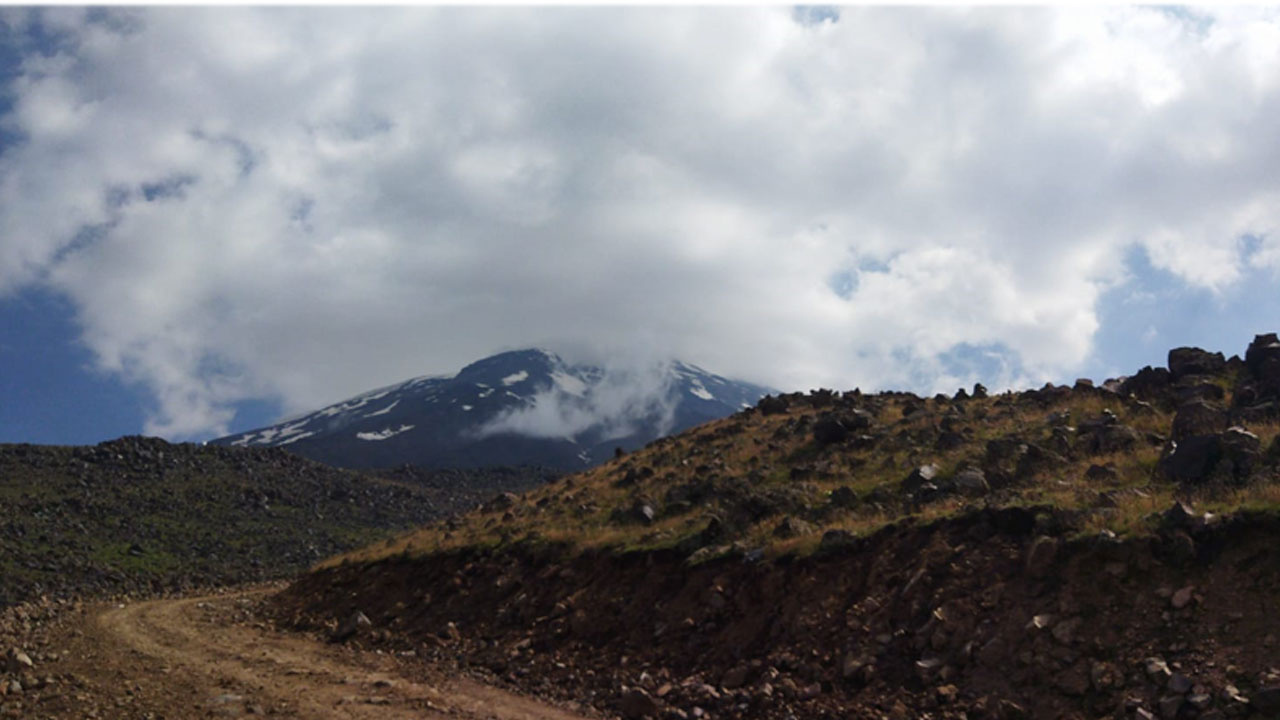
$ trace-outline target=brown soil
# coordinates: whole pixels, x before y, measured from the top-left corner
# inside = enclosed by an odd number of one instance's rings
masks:
[[[22,693],[0,696],[0,717],[79,718],[201,718],[270,715],[288,718],[499,718],[505,720],[582,720],[582,715],[427,666],[412,657],[351,649],[312,637],[276,632],[254,618],[267,588],[225,594],[94,606],[67,606],[25,636],[35,665]]]
[[[1076,535],[1071,516],[1046,509],[986,510],[924,526],[902,523],[819,556],[756,561],[738,556],[692,566],[676,553],[558,555],[552,550],[473,551],[342,566],[306,575],[274,600],[277,616],[294,627],[325,631],[360,609],[375,626],[355,644],[465,661],[488,669],[498,683],[567,696],[592,691],[598,706],[626,714],[623,697],[636,687],[657,699],[662,717],[769,718],[806,717],[1062,718],[1135,717],[1140,709],[1168,718],[1268,717],[1246,700],[1279,683],[1280,568],[1274,552],[1280,527],[1273,515],[1240,516],[1228,521],[1168,528],[1157,536],[1132,540]],[[1146,670],[1152,656],[1191,684],[1174,692],[1167,675]]]

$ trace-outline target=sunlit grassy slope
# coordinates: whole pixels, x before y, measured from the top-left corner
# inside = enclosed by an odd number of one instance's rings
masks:
[[[1165,480],[1156,467],[1170,433],[1173,411],[1092,388],[1060,388],[979,398],[919,398],[908,394],[840,395],[824,391],[789,396],[786,410],[767,414],[756,407],[652,444],[646,448],[520,496],[486,504],[482,509],[328,561],[366,561],[397,554],[420,555],[461,549],[523,544],[557,544],[567,549],[643,550],[671,547],[702,551],[701,557],[736,549],[761,549],[767,554],[813,551],[826,531],[838,528],[860,536],[906,517],[926,521],[981,506],[1040,505],[1079,511],[1079,526],[1091,532],[1110,530],[1119,534],[1145,533],[1175,497],[1192,501],[1198,511],[1225,512],[1235,509],[1280,507],[1280,487],[1273,482],[1252,482],[1241,487],[1188,489]],[[1001,447],[1032,446],[1042,459],[986,474],[992,489],[965,494],[945,492],[921,502],[901,490],[902,481],[919,465],[936,464],[938,486],[965,468],[999,468]],[[863,410],[873,422],[841,442],[823,445],[815,436],[814,427],[827,413]],[[1122,449],[1090,447],[1083,429],[1109,412],[1116,423],[1131,428],[1137,441]],[[1274,479],[1276,422],[1248,426],[1272,452],[1269,471]]]

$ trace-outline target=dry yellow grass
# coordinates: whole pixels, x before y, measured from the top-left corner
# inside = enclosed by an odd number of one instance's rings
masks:
[[[419,555],[527,541],[559,544],[571,548],[647,549],[670,546],[700,531],[718,510],[715,498],[683,512],[660,518],[652,524],[619,522],[614,513],[627,511],[637,497],[647,497],[660,511],[670,488],[710,478],[741,479],[757,490],[779,489],[803,494],[813,507],[823,506],[832,490],[847,486],[863,499],[878,488],[895,489],[913,466],[936,463],[944,480],[965,466],[979,465],[989,440],[1010,437],[1051,447],[1049,415],[1067,412],[1072,426],[1110,412],[1141,434],[1166,435],[1173,417],[1151,406],[1090,393],[1072,393],[1043,407],[1007,394],[964,402],[959,423],[967,430],[966,442],[960,447],[937,451],[931,444],[947,404],[916,400],[926,411],[903,418],[903,398],[890,399],[875,411],[882,439],[872,447],[818,448],[808,425],[826,410],[797,402],[784,414],[743,413],[698,427],[592,469],[526,493],[511,510],[471,512],[451,524],[439,523],[382,544],[325,562],[364,561],[405,553]],[[1084,532],[1109,529],[1121,534],[1143,532],[1147,517],[1170,506],[1175,490],[1154,477],[1162,446],[1142,442],[1133,450],[1090,456],[1081,452],[979,502],[1088,509]],[[843,529],[863,536],[907,515],[925,522],[959,512],[976,501],[953,497],[914,508],[864,502],[853,510],[835,510],[810,520],[813,534],[780,540],[773,532],[782,515],[772,516],[741,529],[731,538],[772,555],[813,551],[825,529]],[[1280,507],[1280,486],[1262,485],[1199,501],[1220,509],[1232,507]],[[1280,432],[1277,422],[1251,427],[1266,447]],[[1091,480],[1085,472],[1093,465],[1111,465],[1115,475]],[[626,482],[627,473],[638,474],[647,467],[653,476]]]

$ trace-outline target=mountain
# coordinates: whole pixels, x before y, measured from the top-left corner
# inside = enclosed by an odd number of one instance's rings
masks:
[[[536,465],[565,469],[584,469],[612,457],[616,449],[633,450],[657,438],[727,415],[752,405],[770,389],[730,379],[678,361],[640,370],[568,363],[550,351],[531,349],[501,353],[472,363],[454,375],[421,377],[369,392],[289,421],[212,441],[221,445],[286,447],[299,455],[339,467],[370,468],[412,464],[427,467],[466,467]]]

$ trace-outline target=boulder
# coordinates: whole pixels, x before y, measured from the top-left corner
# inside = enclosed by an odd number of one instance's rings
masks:
[[[1168,367],[1172,380],[1176,381],[1181,378],[1190,375],[1219,375],[1225,368],[1226,362],[1222,352],[1212,353],[1199,348],[1189,347],[1181,347],[1170,350],[1168,354]]]
[[[1264,687],[1256,692],[1249,698],[1251,707],[1262,713],[1280,713],[1280,685]]]
[[[1028,575],[1034,578],[1043,578],[1052,566],[1058,549],[1058,542],[1055,538],[1047,536],[1039,536],[1033,540],[1028,550],[1025,567]]]
[[[1251,375],[1257,378],[1261,379],[1267,366],[1273,361],[1280,361],[1280,340],[1275,333],[1258,334],[1247,348],[1245,358],[1245,364]]]
[[[638,499],[632,505],[630,513],[633,520],[640,523],[648,525],[653,523],[656,513],[652,503],[643,499]]]
[[[16,647],[10,649],[6,656],[6,664],[8,671],[13,674],[17,674],[30,671],[34,669],[34,664],[30,657],[22,650]]]
[[[1224,401],[1226,393],[1223,387],[1214,383],[1198,381],[1198,376],[1189,376],[1175,385],[1174,392],[1175,401],[1180,405],[1197,400],[1212,402]]]
[[[728,689],[735,689],[741,687],[747,683],[750,678],[750,667],[746,665],[738,665],[725,672],[721,679],[721,687]]]
[[[1115,467],[1114,463],[1108,463],[1104,465],[1093,464],[1086,470],[1085,475],[1086,479],[1098,482],[1109,482],[1119,479],[1119,474]]]
[[[1231,479],[1240,482],[1248,479],[1261,464],[1263,459],[1260,440],[1258,436],[1240,427],[1231,427],[1219,436],[1224,460],[1230,464],[1230,471]]]
[[[985,495],[991,490],[982,470],[974,468],[959,471],[952,479],[951,483],[956,492],[967,496],[976,497]]]
[[[849,531],[837,529],[826,530],[821,539],[819,545],[819,552],[838,552],[852,548],[857,545],[857,537]]]
[[[936,450],[943,452],[963,446],[966,442],[965,436],[957,432],[944,430],[938,436],[934,446]]]
[[[812,435],[819,446],[826,446],[839,443],[845,440],[850,434],[849,428],[844,425],[841,420],[829,415],[825,415],[813,424]]]
[[[1028,443],[1018,459],[1016,466],[1016,475],[1020,478],[1026,478],[1042,471],[1051,471],[1060,469],[1067,464],[1067,459],[1058,453],[1033,443]],[[1128,430],[1127,426],[1113,426],[1113,428],[1121,428]]]
[[[1179,407],[1173,421],[1172,430],[1172,439],[1179,442],[1189,437],[1216,434],[1228,429],[1228,416],[1226,410],[1219,405],[1203,400],[1192,400]]]
[[[492,498],[481,507],[484,512],[491,512],[504,511],[509,509],[516,505],[518,501],[518,496],[510,492],[504,492],[497,495]]]
[[[939,473],[939,467],[935,464],[927,464],[916,468],[902,481],[900,486],[902,491],[907,494],[915,494],[927,483],[932,483]]]
[[[847,428],[853,431],[866,429],[871,427],[875,422],[875,416],[870,412],[861,408],[856,408],[842,417],[841,422]]]
[[[1238,484],[1247,481],[1262,464],[1263,458],[1259,437],[1240,427],[1233,427],[1219,434],[1187,437],[1181,441],[1174,443],[1172,451],[1161,460],[1160,468],[1169,479],[1183,483],[1200,484],[1212,481]]]
[[[855,507],[860,503],[857,494],[851,487],[845,486],[840,486],[831,492],[829,501],[832,506],[846,509]]]
[[[729,529],[724,522],[718,516],[712,515],[703,530],[698,534],[697,539],[698,543],[702,546],[710,545],[718,542],[724,539],[729,533]]]
[[[786,539],[811,534],[814,528],[808,523],[802,520],[788,516],[783,518],[775,528],[772,534],[776,537]]]
[[[331,641],[336,642],[344,642],[359,633],[364,632],[372,628],[372,624],[369,618],[361,611],[357,611],[331,635]]]
[[[1190,691],[1195,683],[1186,675],[1179,672],[1171,675],[1166,686],[1169,691],[1180,695],[1184,695]]]
[[[784,396],[777,396],[767,395],[759,400],[756,407],[762,415],[770,415],[786,413],[789,407],[789,402]]]
[[[1151,399],[1159,395],[1166,390],[1171,381],[1169,370],[1162,368],[1154,368],[1150,366],[1146,366],[1133,376],[1125,379],[1116,389],[1117,393],[1122,396],[1132,395],[1144,399]]]
[[[1173,505],[1162,514],[1162,526],[1168,529],[1186,529],[1192,526],[1197,518],[1197,516],[1193,509],[1187,503],[1180,501],[1175,501]]]
[[[630,720],[638,720],[656,716],[660,708],[659,703],[641,688],[632,688],[625,691],[619,699],[618,709],[623,718]]]
[[[1222,447],[1217,435],[1189,437],[1175,443],[1172,451],[1161,460],[1160,466],[1165,476],[1172,481],[1187,483],[1199,483],[1207,479],[1222,456]]]
[[[1127,425],[1117,424],[1104,424],[1095,426],[1086,438],[1086,447],[1091,454],[1104,454],[1127,450],[1133,447],[1141,441],[1141,435],[1135,430]]]
[[[986,451],[983,462],[988,465],[1018,458],[1026,449],[1026,444],[1016,437],[1003,437],[989,440],[986,445]]]
[[[1160,716],[1164,720],[1176,720],[1180,709],[1184,701],[1183,697],[1179,695],[1169,695],[1160,698],[1157,702],[1157,706]]]

